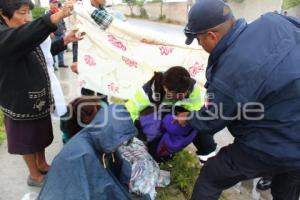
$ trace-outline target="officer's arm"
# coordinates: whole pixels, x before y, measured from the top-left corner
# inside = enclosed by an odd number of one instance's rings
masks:
[[[205,103],[203,107],[198,111],[191,112],[188,117],[188,123],[195,129],[199,131],[199,133],[210,134],[214,134],[226,127],[229,123],[235,119],[237,112],[237,104],[233,100],[233,99],[221,92],[214,88],[208,88],[207,93],[207,98]]]

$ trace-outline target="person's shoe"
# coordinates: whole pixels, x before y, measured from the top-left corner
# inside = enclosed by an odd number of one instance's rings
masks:
[[[272,177],[262,177],[258,182],[256,186],[257,189],[260,190],[264,191],[270,189],[272,185]]]
[[[27,179],[27,184],[28,186],[37,187],[42,187],[44,183],[44,178],[43,180],[39,182],[40,181],[35,180],[29,175]]]
[[[58,69],[55,65],[54,63],[53,65],[54,71],[57,71]]]
[[[64,64],[60,64],[59,67],[62,68],[68,68],[68,66]]]
[[[214,151],[209,154],[207,155],[198,155],[199,160],[200,162],[200,166],[204,165],[205,162],[210,158],[216,156],[217,152],[218,151]]]

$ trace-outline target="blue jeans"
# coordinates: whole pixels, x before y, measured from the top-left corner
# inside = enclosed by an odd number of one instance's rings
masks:
[[[58,65],[64,65],[64,51],[61,52],[57,54],[58,61]],[[64,35],[60,35],[62,36],[55,36],[54,40],[56,40],[64,38]],[[54,63],[56,63],[56,60],[54,56]]]
[[[58,64],[60,65],[64,65],[64,52],[63,51],[61,52],[57,55],[58,59]]]

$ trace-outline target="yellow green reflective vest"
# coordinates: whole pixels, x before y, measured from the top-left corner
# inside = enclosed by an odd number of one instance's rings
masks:
[[[198,84],[194,84],[194,87],[192,91],[187,98],[185,98],[179,101],[165,100],[163,100],[161,104],[166,105],[173,105],[182,107],[187,110],[190,111],[200,110],[204,102],[202,96],[201,88]],[[134,121],[139,118],[139,115],[141,111],[150,106],[154,106],[154,105],[150,100],[148,95],[144,90],[142,87],[141,89],[136,92],[133,97],[125,103],[125,106],[129,112],[133,121]]]

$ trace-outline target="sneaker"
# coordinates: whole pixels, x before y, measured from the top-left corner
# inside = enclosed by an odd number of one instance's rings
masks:
[[[55,65],[54,63],[53,65],[54,71],[57,71],[58,69]]]
[[[37,187],[42,187],[44,183],[44,180],[40,181],[40,182],[36,180],[35,180],[29,175],[27,179],[27,184],[28,186]]]
[[[270,189],[272,185],[272,177],[262,177],[258,182],[256,186],[257,189],[260,190],[264,191]]]
[[[198,156],[200,163],[201,166],[204,165],[205,162],[210,158],[216,156],[217,152],[218,151],[214,151],[212,152],[207,155],[198,155]]]
[[[68,66],[64,64],[59,64],[59,67],[62,68],[68,68]]]

